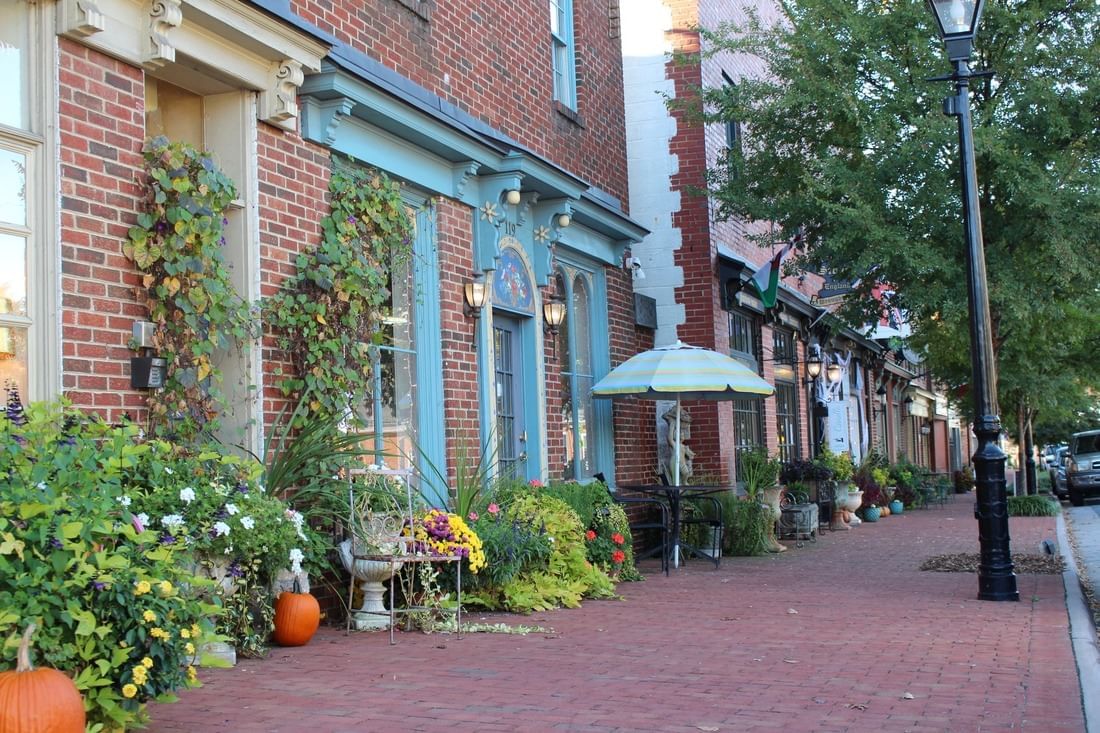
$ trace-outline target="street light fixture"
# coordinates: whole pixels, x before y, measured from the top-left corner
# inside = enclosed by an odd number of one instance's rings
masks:
[[[987,281],[982,236],[968,87],[971,76],[987,76],[986,72],[971,73],[969,64],[974,38],[985,0],[928,0],[954,70],[952,75],[938,79],[954,81],[956,94],[944,100],[943,109],[946,115],[956,117],[958,122],[964,227],[967,247],[967,278],[969,305],[972,378],[977,446],[973,458],[977,498],[975,516],[979,523],[980,560],[978,598],[982,600],[1019,601],[1019,596],[1010,553],[1005,473],[1006,456],[998,444],[1001,428],[996,397],[996,374],[992,343]]]
[[[811,349],[806,361],[806,372],[808,377],[812,380],[820,376],[823,364],[819,349],[815,344]]]

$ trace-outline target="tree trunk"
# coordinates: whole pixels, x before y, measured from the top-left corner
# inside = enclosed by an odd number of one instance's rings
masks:
[[[1033,433],[1034,413],[1034,409],[1026,408],[1026,427],[1025,440],[1026,460],[1025,467],[1027,478],[1027,492],[1030,496],[1038,494],[1036,469],[1035,450]]]

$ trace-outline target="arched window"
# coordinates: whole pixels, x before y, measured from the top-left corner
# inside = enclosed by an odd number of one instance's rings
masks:
[[[563,355],[561,375],[563,441],[565,448],[563,479],[584,479],[592,477],[595,472],[593,432],[594,424],[593,402],[591,392],[594,380],[592,329],[591,285],[585,275],[577,274],[567,281],[567,276],[560,271],[556,278],[558,292],[566,297],[570,304],[566,321],[559,333],[558,352]]]

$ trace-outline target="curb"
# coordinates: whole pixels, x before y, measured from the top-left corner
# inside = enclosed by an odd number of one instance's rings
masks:
[[[1082,694],[1082,703],[1087,733],[1100,733],[1100,695],[1095,694],[1100,688],[1100,649],[1092,615],[1081,589],[1076,561],[1068,536],[1063,512],[1059,512],[1057,519],[1057,537],[1066,568],[1062,575],[1066,596],[1067,613],[1069,618],[1071,644],[1076,662]]]

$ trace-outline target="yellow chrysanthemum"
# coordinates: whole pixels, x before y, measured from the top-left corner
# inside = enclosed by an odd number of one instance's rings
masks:
[[[135,587],[135,595],[140,596],[149,593],[151,590],[151,586],[149,582],[144,580],[138,582]]]
[[[155,613],[151,610],[146,610],[143,614],[144,621],[148,622],[152,622],[156,621],[157,617]]]
[[[192,624],[190,629],[192,637],[197,638],[201,635],[201,629],[198,624]]]
[[[139,665],[133,668],[132,673],[133,682],[138,685],[144,685],[147,680],[147,671],[145,667]]]
[[[137,692],[137,687],[133,684],[125,684],[122,689],[122,693],[125,698],[132,698],[136,696]]]
[[[158,627],[155,627],[150,630],[150,635],[155,638],[165,639],[166,640],[170,638],[170,634],[165,630]]]
[[[185,646],[185,650],[188,655],[193,655],[195,652],[195,648],[193,643],[189,642]]]
[[[197,679],[197,672],[194,666],[189,665],[186,670],[188,679],[191,682],[195,682]]]
[[[147,656],[142,659],[141,663],[145,668],[150,669],[153,667],[154,663],[151,658]]]
[[[161,593],[165,595],[169,594],[173,591],[173,587],[170,581],[165,580],[160,582],[158,586]]]
[[[191,637],[191,631],[186,628],[182,628],[179,632],[181,638],[187,639]]]

